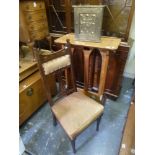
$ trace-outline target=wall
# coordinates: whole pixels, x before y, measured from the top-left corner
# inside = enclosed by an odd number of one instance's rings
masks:
[[[135,77],[135,16],[134,14],[133,18],[130,31],[129,38],[129,42],[131,45],[130,51],[128,57],[124,72],[124,76],[126,77],[133,78]]]

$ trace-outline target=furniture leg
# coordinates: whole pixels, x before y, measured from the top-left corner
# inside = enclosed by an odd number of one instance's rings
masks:
[[[103,94],[103,95],[101,103],[104,107],[107,97],[106,94]]]
[[[71,140],[71,144],[73,149],[73,152],[76,153],[75,142],[76,139],[72,139],[74,140]]]
[[[26,155],[35,155],[33,153],[27,150],[26,151],[25,149],[24,154],[26,153]]]
[[[57,125],[57,121],[55,115],[53,114],[52,113],[53,117],[53,125],[56,126]]]
[[[51,36],[49,34],[46,38],[48,41],[50,47],[50,51],[52,51],[51,40]]]
[[[97,117],[97,122],[96,131],[99,131],[99,127],[102,115],[98,118]]]

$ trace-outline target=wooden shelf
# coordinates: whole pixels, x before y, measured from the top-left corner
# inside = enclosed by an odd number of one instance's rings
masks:
[[[19,81],[21,81],[33,73],[38,70],[37,63],[32,61],[22,60],[18,63],[20,63],[19,74]]]

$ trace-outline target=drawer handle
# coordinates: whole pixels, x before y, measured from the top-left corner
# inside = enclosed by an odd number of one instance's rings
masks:
[[[30,88],[28,89],[26,94],[28,95],[26,96],[32,96],[33,94],[33,88]]]

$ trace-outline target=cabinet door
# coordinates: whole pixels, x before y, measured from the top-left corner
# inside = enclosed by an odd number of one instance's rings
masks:
[[[66,13],[67,13],[66,9],[68,6],[68,4],[66,4],[65,0],[45,0],[48,16],[48,20],[50,32],[59,33],[65,33],[67,30],[67,25],[66,27],[68,20],[66,18]]]
[[[34,113],[47,99],[46,100],[46,95],[44,90],[41,78],[39,72],[36,72],[21,82],[20,81],[19,90],[19,121],[20,125]],[[49,82],[49,84],[51,89],[51,93],[54,95],[56,91],[56,88],[54,78]]]
[[[118,51],[117,49],[116,53],[110,52],[109,62],[107,76],[106,81],[105,92],[108,96],[114,98],[112,99],[117,99],[117,96],[118,98],[120,92],[122,79],[123,75],[123,73],[127,58],[129,49],[129,47],[121,46],[119,46]]]

